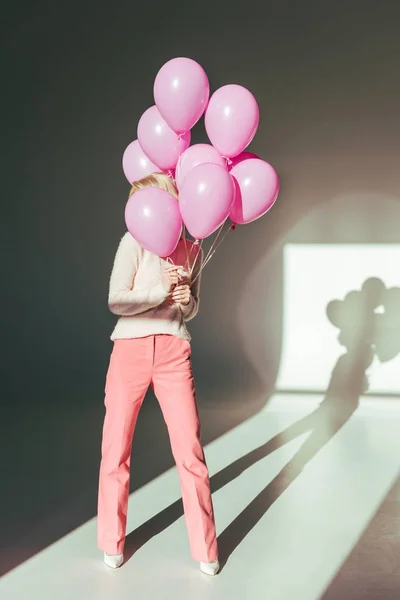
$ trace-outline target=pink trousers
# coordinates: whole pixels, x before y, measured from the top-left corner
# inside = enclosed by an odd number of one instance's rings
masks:
[[[190,343],[174,336],[160,335],[137,339],[117,340],[114,345],[107,376],[105,401],[106,411],[103,430],[102,449],[99,483],[98,510],[98,547],[111,555],[122,553],[124,548],[129,490],[131,445],[139,411],[149,386],[153,385],[154,391],[159,403],[168,429],[172,451],[180,478],[182,497],[192,557],[197,561],[210,562],[216,559],[218,555],[215,526],[208,471],[200,439],[200,429],[191,363],[191,350]]]

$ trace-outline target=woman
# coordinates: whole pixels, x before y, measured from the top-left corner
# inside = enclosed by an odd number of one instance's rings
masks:
[[[109,309],[120,317],[111,337],[114,343],[107,375],[105,402],[106,410],[103,432],[98,504],[98,546],[104,553],[104,561],[108,567],[118,568],[123,562],[130,475],[130,459],[133,434],[140,409],[148,388],[152,385],[160,405],[168,430],[173,454],[180,478],[184,510],[192,556],[199,562],[201,571],[209,575],[215,575],[219,569],[216,534],[208,471],[200,439],[200,430],[191,362],[190,336],[185,323],[195,317],[199,307],[200,270],[202,258],[200,248],[182,238],[173,254],[163,259],[142,249],[130,234],[126,232],[118,248],[110,281]],[[172,179],[164,174],[155,173],[133,184],[130,195],[150,185],[165,190],[178,200],[178,193]],[[192,273],[192,285],[188,273]]]

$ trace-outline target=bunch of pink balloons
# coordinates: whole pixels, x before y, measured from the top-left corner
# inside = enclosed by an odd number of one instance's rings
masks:
[[[154,105],[146,110],[139,121],[136,138],[126,149],[123,156],[123,168],[126,178],[131,183],[155,172],[164,172],[175,178],[179,193],[179,207],[167,191],[155,194],[149,187],[137,193],[128,201],[125,218],[128,229],[144,248],[164,257],[172,253],[178,244],[184,224],[194,239],[201,240],[211,235],[230,218],[234,224],[247,224],[259,218],[267,212],[275,202],[279,192],[279,179],[274,168],[254,154],[244,151],[255,137],[259,124],[259,110],[257,102],[249,90],[239,85],[227,85],[220,88],[210,97],[210,85],[204,69],[194,60],[187,58],[175,58],[166,63],[157,74],[154,85]],[[191,146],[191,130],[204,114],[205,128],[211,144],[198,144]]]

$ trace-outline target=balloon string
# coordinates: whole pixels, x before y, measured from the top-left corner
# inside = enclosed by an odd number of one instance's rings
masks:
[[[225,220],[220,227],[215,237],[207,254],[203,262],[206,262],[211,254],[215,246],[215,245],[219,238],[222,232],[226,222],[226,220]]]
[[[214,255],[225,239],[230,230],[235,230],[235,225],[231,225],[225,232],[221,239],[212,252],[208,257],[206,261],[204,261],[203,268],[205,268],[205,267]]]
[[[185,250],[186,258],[185,265],[185,269],[188,262],[189,255],[188,252],[187,241],[186,228],[187,227],[183,226],[182,235],[183,235]]]
[[[203,240],[202,240],[196,244],[193,244],[198,246],[198,251],[196,255],[192,267],[191,265],[190,274],[190,278],[192,278],[193,274],[197,261],[199,257],[202,253],[202,248]],[[192,282],[191,280],[191,285],[193,285],[194,281]],[[201,272],[202,265],[200,266],[200,270]],[[196,276],[195,281],[197,278]]]
[[[225,232],[221,239],[220,238],[219,242],[215,247],[204,262],[203,267],[204,268],[215,254],[217,250],[223,242],[229,232],[230,231],[235,229],[235,225],[231,225]]]
[[[194,243],[192,245],[189,251],[188,251],[187,247],[186,234],[185,236],[185,241],[186,255],[186,259],[184,267],[185,271],[188,267],[190,262],[190,258],[193,248]],[[184,231],[186,231],[185,229]]]
[[[190,268],[191,273],[192,275],[193,269],[193,265],[191,268],[190,265],[190,260],[192,252],[194,247],[198,246],[200,250],[199,251],[196,255],[194,263],[195,264],[198,256],[202,247],[203,240],[199,241],[197,238],[192,244],[190,249],[188,253],[186,250],[186,260],[184,268],[185,270]],[[187,246],[186,244],[186,248],[187,250]]]
[[[203,261],[202,265],[194,280],[192,281],[192,285],[194,284],[197,279],[201,274],[203,270],[210,261],[222,243],[229,232],[235,230],[236,226],[233,223],[226,231],[215,248],[214,249],[211,254],[209,252],[207,258],[207,259]]]

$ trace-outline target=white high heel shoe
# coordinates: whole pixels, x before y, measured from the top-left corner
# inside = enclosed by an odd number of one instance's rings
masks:
[[[108,555],[108,554],[104,552],[104,563],[109,567],[115,569],[119,568],[122,565],[124,558],[123,554],[113,555]]]
[[[220,567],[218,559],[216,561],[208,563],[206,562],[200,562],[200,569],[203,573],[207,575],[214,576],[218,573]]]

